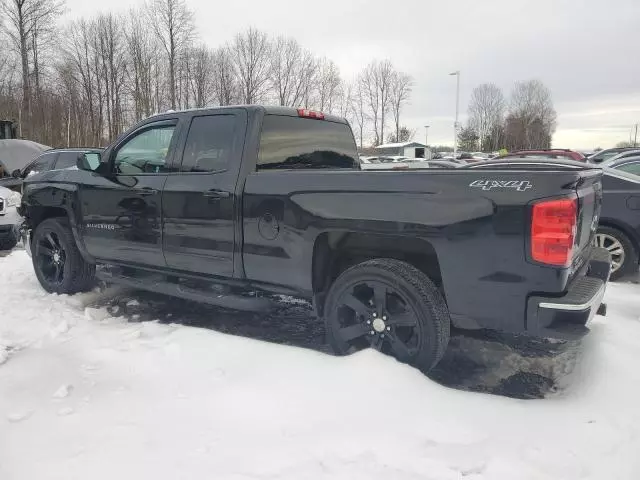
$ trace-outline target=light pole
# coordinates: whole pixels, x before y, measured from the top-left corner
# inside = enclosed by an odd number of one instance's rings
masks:
[[[459,110],[459,103],[460,81],[460,71],[456,71],[448,74],[457,77],[456,94],[456,105],[454,127],[454,159],[457,155],[457,144],[458,140],[457,137],[458,126]]]
[[[428,140],[428,129],[430,128],[429,124],[424,126],[425,130],[425,146],[424,155],[425,161],[427,158]]]

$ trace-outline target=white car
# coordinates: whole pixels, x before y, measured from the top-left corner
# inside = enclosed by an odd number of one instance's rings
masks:
[[[21,195],[17,192],[15,192],[4,187],[0,187],[0,251],[13,249],[18,242],[19,234],[19,229],[23,218],[17,213],[17,208],[21,200]]]
[[[409,168],[408,164],[396,161],[398,157],[399,158],[406,158],[404,157],[399,157],[379,156],[366,157],[360,156],[361,164],[361,170],[392,170],[405,169]]]

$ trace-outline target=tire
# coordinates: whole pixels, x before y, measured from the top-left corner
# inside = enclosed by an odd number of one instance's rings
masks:
[[[0,251],[5,251],[12,250],[17,245],[19,237],[16,230],[12,230],[9,234],[0,238]]]
[[[608,249],[612,255],[612,263],[611,280],[617,280],[627,275],[637,272],[639,263],[638,252],[629,237],[621,231],[610,227],[602,226],[598,228],[594,242],[596,246],[599,246]]]
[[[433,282],[421,271],[407,263],[392,259],[377,259],[364,262],[347,269],[335,280],[328,293],[324,309],[324,318],[328,342],[335,353],[342,355],[349,354],[364,348],[374,348],[403,362],[414,366],[427,373],[439,362],[446,350],[450,335],[450,315],[444,300]]]
[[[32,241],[32,259],[36,275],[43,288],[49,293],[66,294],[73,294],[89,290],[95,285],[95,265],[86,262],[77,248],[73,234],[67,220],[62,218],[49,218],[37,226]]]

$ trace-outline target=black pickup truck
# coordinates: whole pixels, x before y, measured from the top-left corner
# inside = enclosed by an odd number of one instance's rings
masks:
[[[42,173],[25,180],[21,211],[26,220],[26,240],[40,284],[49,292],[72,293],[91,288],[95,278],[236,309],[259,310],[270,308],[273,296],[288,294],[312,299],[318,316],[324,319],[328,340],[337,353],[346,354],[369,346],[427,371],[439,361],[447,346],[451,325],[467,329],[488,329],[573,340],[588,332],[587,322],[599,311],[611,268],[608,251],[592,246],[601,202],[601,171],[588,167],[568,171],[549,168],[525,169],[361,171],[352,130],[344,119],[302,109],[249,106],[172,112],[145,119],[100,154],[78,155],[78,169]]]

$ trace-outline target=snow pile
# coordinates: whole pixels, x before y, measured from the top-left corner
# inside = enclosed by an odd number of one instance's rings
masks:
[[[411,368],[369,350],[347,358],[226,335],[203,329],[150,322],[131,324],[110,317],[106,310],[87,308],[99,293],[70,297],[45,295],[38,285],[24,251],[0,259],[1,312],[0,319],[0,409],[0,480],[42,479],[232,479],[452,479],[635,479],[640,477],[640,297],[636,285],[611,285],[607,297],[610,313],[606,319],[597,320],[584,343],[577,368],[564,379],[564,389],[545,400],[525,401],[454,390],[438,385]]]

